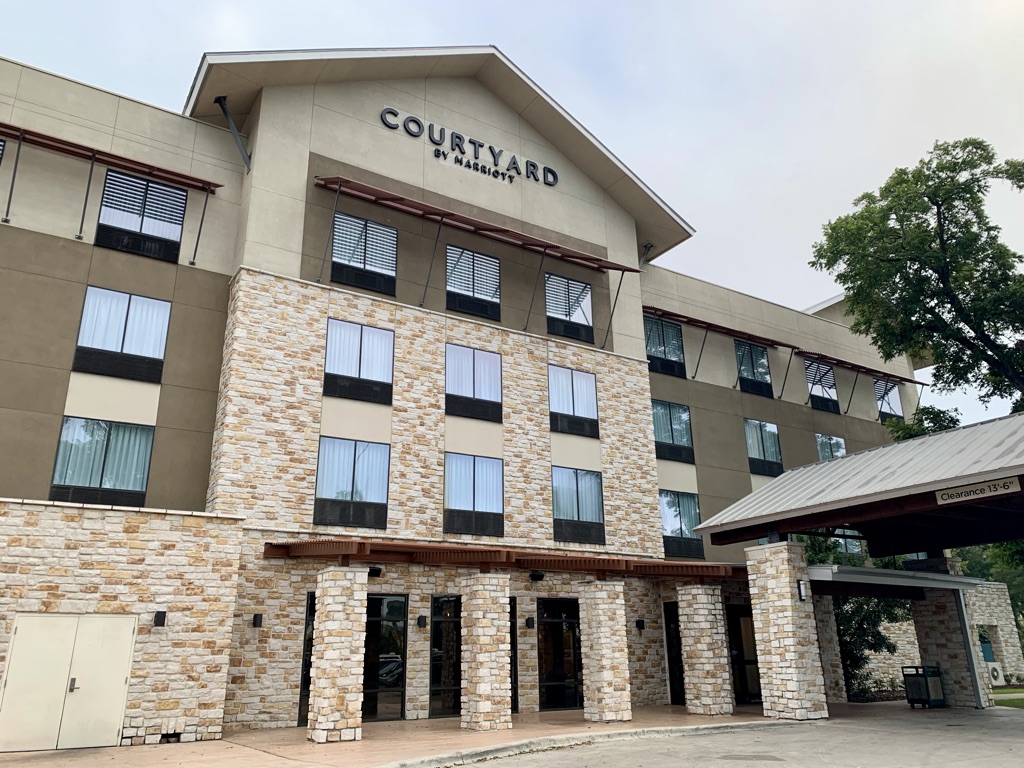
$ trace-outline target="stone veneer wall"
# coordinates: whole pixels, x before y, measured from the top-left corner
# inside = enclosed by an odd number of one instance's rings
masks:
[[[624,592],[631,700],[633,706],[665,705],[669,703],[668,677],[662,585],[655,581],[627,577],[624,581]],[[642,631],[636,628],[636,619],[642,619],[646,625]],[[674,595],[670,601],[677,600]]]
[[[472,730],[504,730],[512,728],[510,659],[511,649],[509,610],[509,590],[510,578],[508,573],[490,573],[465,576],[459,585],[462,602],[462,616],[461,625],[463,644],[461,659],[462,704],[461,727]]]
[[[232,281],[208,505],[213,512],[243,512],[251,526],[358,536],[400,538],[422,541],[460,541],[574,551],[605,552],[649,557],[662,555],[656,460],[652,451],[653,427],[649,407],[649,376],[645,362],[591,348],[530,335],[243,267]],[[391,329],[395,334],[388,530],[312,526],[312,511],[315,494],[327,322],[329,317]],[[442,533],[443,505],[445,342],[464,344],[503,354],[505,537],[499,538]],[[553,542],[547,377],[548,362],[597,373],[607,546]]]
[[[810,597],[810,583],[804,545],[791,541],[746,548],[749,581],[764,712],[765,716],[786,719],[818,719],[828,717],[823,669],[817,641],[817,630],[812,599],[800,600],[797,593],[797,580],[804,581],[806,597]]]
[[[580,603],[581,650],[583,674],[584,720],[597,722],[628,721],[632,719],[629,672],[629,664],[627,656],[625,599],[623,581],[588,581],[575,584]]]
[[[882,653],[868,653],[869,661],[866,671],[870,674],[874,685],[899,690],[903,687],[902,666],[919,666],[922,662],[913,620],[904,622],[882,624],[881,629],[898,648],[894,654]]]
[[[731,715],[734,710],[734,694],[728,634],[721,586],[717,584],[683,584],[677,590],[679,604],[680,632],[684,673],[684,685],[687,709],[690,714],[703,715]]]
[[[1024,660],[1007,586],[1001,583],[986,583],[966,592],[965,596],[973,624],[987,627],[989,632],[996,660],[1002,667],[1003,674],[1024,677]]]
[[[814,595],[812,599],[817,629],[817,635],[824,677],[826,695],[828,702],[847,702],[845,680],[840,651],[833,599],[827,595]]]
[[[0,566],[4,587],[0,595],[0,678],[5,669],[16,613],[123,614],[139,617],[121,745],[158,743],[163,733],[180,733],[181,742],[214,739],[221,737],[239,554],[239,520],[198,513],[20,500],[0,499]],[[166,627],[153,627],[153,617],[156,610],[168,611]]]

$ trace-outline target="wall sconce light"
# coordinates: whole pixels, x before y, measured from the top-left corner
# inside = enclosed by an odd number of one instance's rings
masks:
[[[530,580],[536,582],[543,581],[544,577],[544,573],[540,571],[535,570],[530,572],[529,576]]]
[[[645,629],[645,619],[636,619],[635,625],[637,630],[642,631]]]
[[[154,627],[162,627],[166,626],[167,612],[166,610],[155,611],[154,620]]]
[[[803,602],[806,601],[806,593],[805,586],[806,582],[803,580],[797,580],[797,590],[799,601]]]
[[[368,569],[368,577],[372,578],[376,578],[381,576],[383,572],[382,568],[378,566],[370,566]]]
[[[252,626],[255,628],[261,628],[263,625],[263,614],[259,613],[255,613],[252,618]]]
[[[535,620],[533,616],[525,618],[525,624],[526,628],[531,630],[535,628]]]
[[[417,627],[422,629],[427,627],[427,617],[422,615],[417,617]]]

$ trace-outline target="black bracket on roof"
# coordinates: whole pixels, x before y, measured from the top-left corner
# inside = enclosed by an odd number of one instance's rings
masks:
[[[227,96],[219,96],[214,99],[216,104],[220,107],[223,114],[248,172],[251,171],[251,155],[247,150],[236,127],[231,114],[227,105]]]

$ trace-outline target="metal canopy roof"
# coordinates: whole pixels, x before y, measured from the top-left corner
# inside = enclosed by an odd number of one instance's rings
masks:
[[[921,571],[909,571],[840,565],[810,565],[808,569],[811,581],[884,585],[923,588],[960,589],[971,589],[986,582],[982,579],[940,573]]]
[[[896,554],[1024,537],[1024,496],[1020,491],[995,494],[985,500],[969,495],[960,500],[938,503],[936,491],[1005,479],[1018,481],[1024,473],[1024,414],[1017,414],[869,450],[788,471],[721,512],[695,529],[711,535],[712,544],[738,542],[778,533],[812,531],[827,527],[850,527],[865,534],[873,555]],[[916,542],[921,546],[900,549]]]
[[[510,245],[602,272],[610,270],[614,271],[640,273],[639,269],[613,262],[510,229],[424,203],[341,176],[316,177],[315,186],[371,202],[410,215],[436,222]]]

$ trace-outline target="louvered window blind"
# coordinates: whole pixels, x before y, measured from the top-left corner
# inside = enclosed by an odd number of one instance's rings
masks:
[[[397,229],[341,213],[335,213],[332,242],[332,261],[391,276],[396,275],[397,247]]]
[[[552,274],[545,274],[546,296],[546,312],[548,317],[558,318],[592,327],[591,285]]]
[[[140,233],[175,242],[181,242],[187,196],[186,190],[108,170],[101,203],[100,224],[128,231]]]
[[[447,290],[471,296],[487,301],[500,302],[500,271],[498,259],[453,245],[447,245]]]

